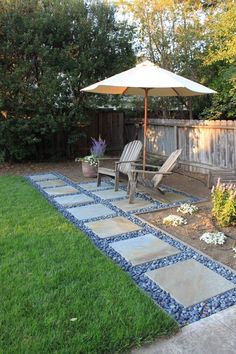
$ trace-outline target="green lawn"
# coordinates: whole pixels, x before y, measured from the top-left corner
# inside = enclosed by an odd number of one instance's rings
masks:
[[[0,353],[8,354],[19,353],[110,353],[123,352],[134,345],[151,340],[160,335],[168,334],[177,329],[177,324],[153,303],[151,299],[138,289],[128,275],[123,272],[120,268],[95,248],[86,236],[63,218],[43,197],[40,193],[18,176],[0,177],[0,218],[1,222],[0,237]],[[72,323],[71,318],[78,318]]]

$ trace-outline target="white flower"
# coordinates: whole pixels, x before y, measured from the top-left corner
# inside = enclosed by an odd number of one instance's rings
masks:
[[[224,244],[227,238],[224,234],[225,233],[220,232],[210,233],[211,232],[206,232],[200,237],[200,241],[201,240],[207,243],[207,244],[222,245]]]
[[[97,167],[95,166],[98,166],[98,159],[97,157],[93,155],[88,155],[90,156],[86,156],[82,158],[75,158],[75,162],[79,162],[84,161],[88,163],[89,165]]]
[[[98,164],[98,160],[95,156],[91,155],[87,156],[86,156],[81,160],[84,161],[88,162],[89,165],[93,166],[97,166]]]
[[[163,220],[163,224],[175,226],[178,226],[187,224],[187,220],[180,216],[174,215],[170,215],[166,217]]]
[[[188,214],[192,215],[193,213],[198,211],[199,210],[197,206],[189,204],[190,203],[184,203],[182,204],[181,204],[179,208],[178,207],[177,212],[180,212],[184,214]]]
[[[73,322],[77,320],[77,318],[71,318],[70,321]]]

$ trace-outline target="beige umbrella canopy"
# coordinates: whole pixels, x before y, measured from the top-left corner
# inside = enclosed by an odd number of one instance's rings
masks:
[[[145,107],[144,108],[144,138],[143,161],[144,167],[146,162],[146,141],[148,118],[147,119],[148,101],[148,96],[195,96],[215,93],[217,92],[202,85],[175,74],[159,67],[149,61],[146,61],[133,68],[118,74],[82,89],[81,91],[104,94],[123,94],[144,96]]]

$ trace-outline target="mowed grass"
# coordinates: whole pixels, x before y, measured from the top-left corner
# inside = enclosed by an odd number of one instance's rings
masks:
[[[131,347],[153,339],[160,335],[168,334],[177,329],[177,324],[159,308],[139,289],[135,285],[129,276],[123,272],[120,268],[98,250],[83,233],[68,222],[45,200],[43,196],[22,178],[13,176],[0,177],[0,298],[0,353],[9,353],[115,353],[127,351]],[[77,320],[71,322],[72,317]]]

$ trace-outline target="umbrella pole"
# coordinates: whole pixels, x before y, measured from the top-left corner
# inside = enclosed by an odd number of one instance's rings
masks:
[[[147,132],[148,114],[148,90],[150,90],[146,88],[144,89],[145,91],[144,108],[144,131],[143,148],[143,170],[145,170],[146,164],[146,154],[147,146],[146,148],[147,140]]]

